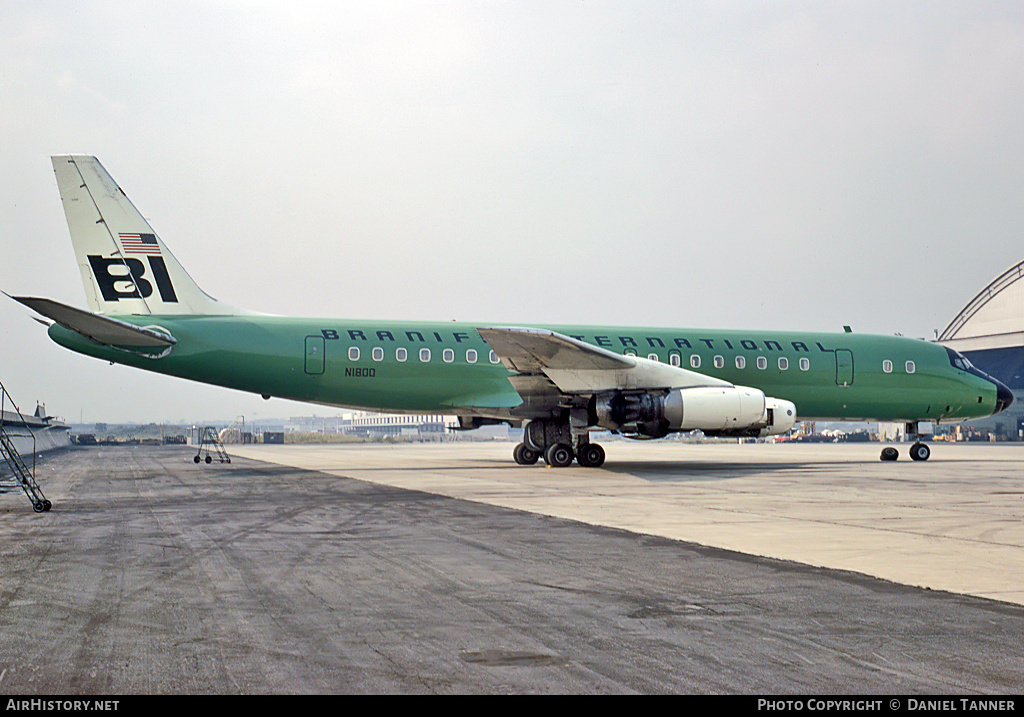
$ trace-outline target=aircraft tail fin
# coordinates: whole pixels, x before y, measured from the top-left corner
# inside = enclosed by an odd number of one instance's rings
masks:
[[[81,272],[90,309],[101,314],[195,314],[228,315],[245,313],[212,298],[200,289],[96,158],[82,155],[65,155],[51,157],[78,265]]]

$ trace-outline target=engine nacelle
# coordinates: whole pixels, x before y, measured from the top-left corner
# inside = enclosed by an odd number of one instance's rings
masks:
[[[791,401],[770,397],[766,397],[766,424],[757,435],[761,436],[785,434],[793,428],[797,419],[796,407]]]
[[[796,418],[795,405],[791,402],[766,396],[758,389],[740,386],[702,387],[676,389],[665,392],[612,392],[595,395],[590,402],[590,423],[609,429],[635,432],[652,437],[662,437],[673,431],[701,430],[708,435],[760,436],[785,433],[794,426]]]

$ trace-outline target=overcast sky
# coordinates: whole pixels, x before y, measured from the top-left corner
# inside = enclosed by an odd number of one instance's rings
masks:
[[[605,323],[654,326],[839,330],[931,337],[995,276],[1024,257],[1024,3],[1004,1],[802,2],[411,2],[63,2],[0,0],[0,289],[87,306],[48,156],[63,153],[95,154],[205,291],[234,305],[284,315],[474,321],[484,324]],[[23,306],[0,296],[0,378],[24,411],[39,401],[69,421],[165,421],[326,415],[331,410],[256,397],[104,363],[54,345]]]

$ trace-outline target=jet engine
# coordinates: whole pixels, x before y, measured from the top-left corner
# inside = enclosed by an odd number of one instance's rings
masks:
[[[790,430],[796,422],[796,408],[792,402],[767,396],[758,389],[740,386],[700,387],[676,389],[662,392],[629,392],[619,391],[597,394],[591,398],[588,409],[591,424],[605,428],[657,438],[674,431],[702,430],[705,434],[715,436],[758,436],[782,434]]]

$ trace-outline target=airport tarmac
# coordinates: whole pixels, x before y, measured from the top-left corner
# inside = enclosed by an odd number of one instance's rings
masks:
[[[880,462],[880,444],[695,444],[617,441],[606,444],[609,458],[603,470],[513,465],[509,444],[351,444],[340,446],[247,445],[232,448],[239,455],[383,484],[768,557],[857,572],[901,583],[1024,604],[1024,444],[934,444],[932,461],[911,461],[905,444],[898,462]]]
[[[472,693],[1017,694],[1024,685],[1024,608],[1019,603],[1022,489],[1017,446],[935,446],[928,464],[877,462],[877,446],[703,446],[609,442],[607,469],[524,467],[511,463],[511,444],[231,446],[232,464],[195,465],[187,447],[101,447],[71,450],[42,458],[37,476],[54,509],[37,515],[20,493],[0,494],[0,694],[273,693]],[[968,569],[959,590],[941,586],[959,571],[941,563],[982,559],[991,569]],[[908,581],[869,577],[904,561],[922,577]]]

